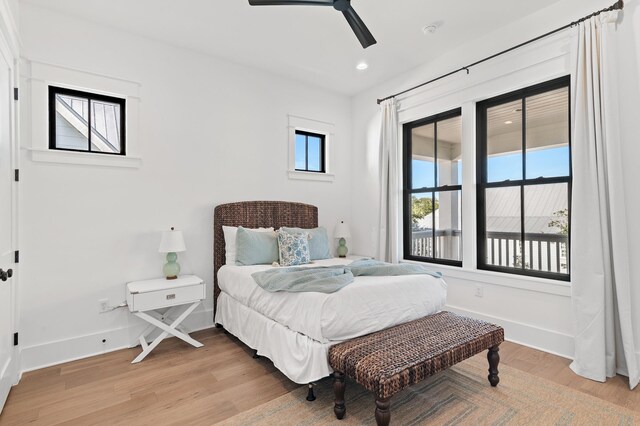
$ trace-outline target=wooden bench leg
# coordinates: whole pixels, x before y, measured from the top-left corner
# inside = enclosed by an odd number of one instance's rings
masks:
[[[378,426],[385,426],[389,425],[391,416],[390,413],[390,398],[385,399],[377,399],[376,402],[375,418]]]
[[[345,386],[346,388],[344,375],[342,372],[334,371],[333,375],[334,379],[333,383],[334,397],[334,411],[336,418],[340,420],[344,418],[346,412],[345,401],[344,402]]]
[[[499,345],[497,345],[491,348],[490,348],[487,354],[487,358],[489,363],[489,372],[488,379],[490,383],[493,387],[497,386],[499,382],[498,367],[500,359],[499,352]]]

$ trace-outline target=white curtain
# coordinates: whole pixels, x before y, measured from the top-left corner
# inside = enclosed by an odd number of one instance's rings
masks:
[[[577,46],[576,69],[573,90],[574,123],[572,148],[573,178],[572,204],[571,263],[573,313],[575,328],[575,356],[570,368],[579,375],[599,381],[615,376],[617,368],[628,371],[630,389],[639,383],[639,376],[630,303],[631,299],[626,215],[617,108],[618,96],[624,96],[617,91],[615,68],[615,45],[610,44],[618,12],[609,12],[592,18],[580,24]]]
[[[378,258],[385,261],[395,263],[399,262],[399,242],[398,209],[400,192],[399,177],[399,168],[401,164],[399,160],[397,103],[394,98],[381,102],[380,163],[380,205],[379,228],[380,232],[379,239]]]

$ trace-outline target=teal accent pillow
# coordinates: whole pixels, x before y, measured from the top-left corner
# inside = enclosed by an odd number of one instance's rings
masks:
[[[317,260],[328,259],[332,257],[329,244],[329,240],[327,230],[323,227],[319,227],[311,229],[293,228],[283,227],[279,230],[289,233],[309,233],[309,242],[310,260]]]
[[[242,227],[238,227],[236,238],[236,265],[246,265],[271,264],[278,261],[279,256],[278,249],[278,241],[275,232],[257,232]]]
[[[281,231],[277,233],[277,237],[279,249],[279,254],[280,266],[295,266],[310,263],[309,238],[309,233],[289,233]]]

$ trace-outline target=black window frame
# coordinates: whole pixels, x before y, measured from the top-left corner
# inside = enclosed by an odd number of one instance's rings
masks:
[[[126,99],[78,90],[49,85],[49,149],[54,150],[109,155],[126,156]],[[88,146],[86,150],[81,149],[63,148],[57,146],[56,136],[56,95],[67,95],[88,100]],[[120,152],[108,152],[92,150],[91,147],[92,122],[91,101],[99,101],[117,104],[120,106]]]
[[[307,172],[312,173],[326,173],[326,165],[325,161],[326,155],[326,134],[317,133],[301,130],[296,129],[295,134],[296,140],[298,135],[305,136],[305,168],[303,169],[295,168],[295,171]],[[315,137],[320,139],[320,170],[309,170],[309,151],[308,147],[309,141],[308,142],[309,137]],[[295,154],[295,146],[294,148],[294,156]]]
[[[476,206],[477,228],[477,269],[569,282],[571,278],[570,272],[571,242],[572,153],[571,126],[571,76],[564,76],[552,80],[491,98],[476,104],[477,134],[477,183],[476,190],[477,202]],[[527,269],[524,260],[521,268],[510,267],[488,264],[487,259],[486,202],[486,190],[492,188],[504,188],[509,187],[520,188],[521,245],[524,249],[525,233],[525,204],[524,190],[526,186],[551,184],[566,183],[568,195],[567,273],[552,272]],[[526,98],[562,88],[568,88],[568,124],[569,170],[568,176],[527,178],[526,171],[526,156],[527,152],[526,137]],[[518,100],[523,100],[522,118],[522,180],[508,180],[496,182],[488,182],[488,165],[487,146],[488,142],[487,109]]]
[[[435,257],[435,248],[433,252],[434,257],[412,256],[412,218],[411,197],[415,194],[431,193],[433,206],[436,193],[460,191],[462,196],[462,184],[440,186],[438,177],[437,136],[437,123],[449,119],[462,116],[462,107],[403,124],[403,258],[407,260],[461,267],[463,266],[463,260],[444,259]],[[434,181],[435,187],[412,188],[412,129],[434,123]],[[435,213],[433,216],[432,237],[435,243]]]

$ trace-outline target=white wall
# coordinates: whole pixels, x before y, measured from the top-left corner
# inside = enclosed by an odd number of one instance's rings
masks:
[[[400,106],[399,121],[403,123],[459,107],[463,107],[463,206],[464,268],[437,267],[444,272],[448,285],[448,307],[453,310],[497,322],[505,326],[508,339],[569,357],[573,355],[573,325],[571,317],[570,287],[562,283],[475,270],[475,102],[567,74],[572,71],[571,48],[573,44],[570,30],[471,69],[470,75],[460,74],[398,98]],[[352,229],[354,251],[375,257],[377,248],[378,215],[370,213],[379,211],[379,180],[378,165],[379,111],[376,100],[470,63],[556,28],[599,9],[609,6],[610,2],[591,0],[564,0],[523,19],[449,52],[426,65],[356,96],[352,104],[353,122],[353,217],[358,219]],[[620,79],[622,89],[638,93],[638,21],[640,13],[635,1],[626,2],[624,22],[619,26],[621,54]],[[631,154],[626,156],[628,182],[639,181],[638,169],[634,163],[638,157],[637,122],[639,96],[623,96],[625,127],[625,145]],[[632,260],[640,258],[640,227],[631,223]],[[640,198],[637,192],[629,197],[629,218],[638,217],[640,210]],[[635,285],[636,314],[640,306],[640,293]],[[640,278],[640,268],[635,261],[634,279],[636,283]],[[484,297],[475,297],[477,285],[483,286]]]
[[[179,255],[184,272],[196,273],[209,284],[207,301],[190,322],[193,329],[212,325],[212,207],[225,202],[260,199],[289,200],[317,204],[321,222],[331,233],[337,220],[350,220],[351,146],[350,99],[279,77],[156,42],[24,4],[20,12],[22,57],[140,83],[139,145],[143,166],[133,169],[33,162],[29,150],[23,150],[21,180],[21,340],[24,370],[125,346],[133,339],[141,324],[126,311],[98,314],[98,299],[108,298],[112,305],[123,301],[125,282],[160,276],[164,257],[157,252],[161,230],[174,226],[184,231],[188,252]],[[335,175],[334,182],[315,182],[287,179],[288,113],[335,124],[332,171]],[[29,101],[23,100],[23,148],[42,142],[30,140]]]
[[[15,21],[14,23],[17,27],[18,24],[17,19],[19,15],[19,0],[4,0],[7,5]]]

